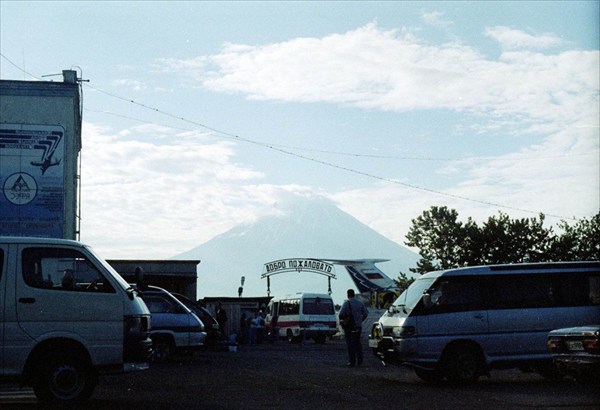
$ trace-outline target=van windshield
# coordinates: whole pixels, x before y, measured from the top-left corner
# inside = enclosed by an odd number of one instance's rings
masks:
[[[394,303],[394,306],[398,307],[402,307],[406,310],[412,310],[417,304],[425,292],[431,285],[434,282],[435,278],[426,278],[422,279],[417,279],[398,297]]]

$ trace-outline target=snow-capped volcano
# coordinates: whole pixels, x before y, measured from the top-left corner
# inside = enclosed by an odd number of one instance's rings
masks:
[[[400,271],[409,274],[409,267],[414,267],[419,256],[408,249],[386,238],[341,210],[330,200],[323,198],[307,198],[295,196],[284,203],[278,203],[276,215],[264,217],[251,224],[240,225],[184,253],[177,255],[173,259],[199,259],[198,272],[198,297],[213,296],[237,297],[242,275],[245,277],[243,296],[267,296],[267,280],[261,278],[266,262],[290,258],[323,259],[353,259],[376,258],[387,259],[391,261],[378,264],[379,268],[391,278],[397,278]],[[326,293],[328,289],[327,277],[309,272],[294,272],[271,276],[271,296],[283,295],[303,291],[309,291]],[[335,265],[337,279],[331,279],[332,296],[335,303],[342,304],[347,288],[355,288],[354,284],[343,266]]]

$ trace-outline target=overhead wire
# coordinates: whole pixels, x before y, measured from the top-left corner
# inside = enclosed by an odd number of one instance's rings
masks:
[[[90,85],[86,84],[87,86],[107,95],[139,106],[172,118],[186,122],[234,139],[273,150],[305,160],[337,169],[374,179],[402,186],[413,190],[422,191],[451,198],[507,209],[539,215],[542,212],[486,201],[440,191],[411,184],[361,171],[304,155],[284,149],[274,144],[265,143],[246,138],[208,126],[202,123],[158,109],[136,101],[132,99],[125,98]],[[575,220],[577,219],[554,214],[544,213],[545,216],[553,217],[561,219],[566,219]]]
[[[526,209],[472,198],[464,196],[436,190],[392,179],[361,171],[330,162],[303,155],[289,150],[295,148],[279,145],[266,143],[239,136],[178,115],[139,102],[130,98],[126,98],[91,85],[87,82],[85,86],[111,97],[115,98],[174,119],[194,125],[232,139],[255,145],[272,150],[301,159],[373,179],[402,186],[412,190],[421,191],[437,195],[500,208],[534,214],[538,215],[543,212]],[[27,72],[14,63],[3,54],[0,54],[3,58],[16,68],[20,70],[34,78],[39,79],[39,78]],[[543,214],[547,216],[562,219],[576,220],[576,218],[547,213]],[[320,152],[328,152],[321,149]]]

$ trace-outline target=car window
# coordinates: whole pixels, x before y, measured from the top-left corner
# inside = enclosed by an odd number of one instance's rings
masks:
[[[474,310],[482,309],[483,305],[478,281],[471,278],[459,278],[442,279],[438,282],[430,289],[431,301],[430,312],[452,312]]]
[[[25,283],[30,287],[61,291],[92,292],[114,293],[115,291],[113,287],[86,256],[77,250],[64,248],[47,248],[34,247],[24,249],[22,253],[22,273]]]
[[[551,279],[549,275],[534,274],[532,275],[502,275],[485,277],[482,282],[484,286],[485,296],[485,302],[490,309],[512,309],[548,307],[555,305],[555,299]]]
[[[152,313],[178,313],[180,310],[174,302],[163,297],[158,295],[152,295],[144,294],[143,299],[148,309]]]

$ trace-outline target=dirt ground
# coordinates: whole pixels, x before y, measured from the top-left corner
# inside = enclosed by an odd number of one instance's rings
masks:
[[[539,407],[588,409],[600,407],[600,395],[595,387],[580,385],[571,380],[550,382],[537,375],[511,370],[492,372],[491,378],[482,378],[479,383],[468,386],[428,385],[419,380],[410,369],[402,367],[384,367],[365,347],[365,360],[363,366],[347,369],[345,344],[343,340],[332,340],[321,346],[310,341],[305,344],[290,344],[283,342],[250,346],[240,346],[237,352],[209,351],[175,355],[164,363],[154,364],[150,370],[136,373],[103,377],[90,402],[81,407],[87,409],[337,409],[446,409],[457,408],[514,409]],[[0,408],[38,408],[34,395],[23,391],[18,398],[9,399],[0,389]]]

